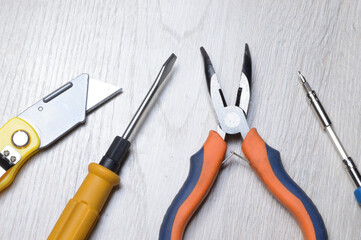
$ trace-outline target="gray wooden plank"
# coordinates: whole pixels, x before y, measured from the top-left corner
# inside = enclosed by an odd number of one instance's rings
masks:
[[[34,156],[22,169],[11,187],[1,194],[0,217],[1,237],[7,239],[43,239],[47,237],[68,200],[72,197],[86,175],[89,162],[98,162],[116,134],[121,134],[158,72],[160,67],[172,51],[179,56],[172,77],[139,130],[132,147],[131,153],[121,172],[121,184],[112,195],[90,239],[156,239],[164,213],[188,174],[190,156],[200,148],[211,129],[216,128],[216,120],[207,94],[199,47],[204,46],[211,56],[228,100],[233,101],[241,70],[244,43],[249,43],[253,61],[253,88],[249,121],[269,144],[280,151],[286,170],[314,201],[323,217],[331,239],[361,239],[361,230],[356,223],[360,221],[359,208],[353,196],[353,188],[331,143],[321,129],[307,104],[296,74],[298,70],[302,71],[323,102],[342,141],[357,163],[361,154],[358,138],[361,128],[360,83],[360,70],[361,4],[357,1],[230,1],[190,1],[102,1],[98,0],[78,1],[48,1],[0,0],[0,7],[0,101],[2,112],[0,119],[2,124],[40,98],[80,73],[88,72],[92,77],[124,87],[123,94],[89,116],[86,124],[67,136],[49,149]],[[302,234],[293,218],[266,190],[246,163],[233,158],[222,170],[206,201],[192,219],[185,233],[185,239],[301,239]],[[227,149],[240,152],[240,141],[232,140]]]

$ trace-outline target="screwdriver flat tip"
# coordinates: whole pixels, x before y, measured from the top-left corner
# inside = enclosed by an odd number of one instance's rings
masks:
[[[172,67],[173,67],[174,64],[177,58],[177,57],[173,52],[164,64],[164,66],[168,65]]]
[[[166,78],[169,74],[173,68],[174,65],[177,59],[177,56],[173,53],[172,53],[163,65],[161,70],[159,74],[160,74],[157,78],[159,77],[159,80],[158,85],[161,85]]]

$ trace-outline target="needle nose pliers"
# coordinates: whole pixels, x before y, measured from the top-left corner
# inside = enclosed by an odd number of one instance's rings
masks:
[[[201,150],[191,157],[189,174],[185,182],[168,209],[165,215],[161,226],[159,240],[175,240],[182,239],[184,231],[189,220],[209,191],[218,173],[223,161],[227,147],[225,140],[226,135],[240,134],[243,140],[242,146],[242,150],[251,167],[260,179],[277,200],[283,204],[296,220],[300,227],[305,239],[327,239],[327,232],[322,218],[316,207],[311,200],[305,193],[290,177],[285,170],[281,162],[280,153],[266,144],[260,136],[255,128],[250,129],[246,119],[250,97],[251,74],[252,72],[250,51],[246,43],[241,79],[237,94],[236,104],[232,106],[227,105],[216,74],[210,59],[207,53],[202,46],[201,51],[204,62],[206,79],[209,92],[219,125],[217,131],[211,130],[207,139]]]

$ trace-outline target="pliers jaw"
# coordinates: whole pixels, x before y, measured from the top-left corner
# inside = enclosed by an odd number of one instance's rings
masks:
[[[239,86],[237,93],[236,103],[235,105],[241,107],[244,112],[247,117],[248,112],[248,108],[250,100],[251,94],[251,90],[252,70],[252,64],[251,57],[249,49],[248,44],[245,44],[244,58],[242,70],[240,83]]]
[[[247,123],[246,116],[248,109],[249,102],[250,98],[250,94],[251,60],[249,52],[248,45],[246,45],[245,56],[245,62],[243,68],[245,72],[242,71],[242,74],[239,87],[237,93],[237,98],[235,106],[228,106],[225,99],[216,74],[210,59],[207,53],[203,47],[200,49],[203,57],[204,63],[207,86],[211,97],[213,106],[215,110],[218,120],[220,129],[227,134],[236,134],[241,133],[243,140],[249,131],[249,127]]]

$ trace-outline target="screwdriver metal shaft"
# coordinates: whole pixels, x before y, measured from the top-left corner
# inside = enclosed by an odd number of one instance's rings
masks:
[[[120,181],[118,174],[122,164],[126,157],[131,144],[128,139],[131,135],[134,129],[151,100],[171,70],[177,58],[173,53],[164,64],[154,83],[136,113],[122,137],[117,136],[113,141],[111,145],[99,164],[93,163],[89,165],[89,172],[87,176],[72,199],[68,203],[49,236],[48,240],[62,240],[66,239],[79,240],[85,240],[89,235],[100,216],[102,210],[114,186],[118,185]]]
[[[139,122],[141,118],[155,94],[160,87],[171,71],[174,65],[177,58],[175,54],[171,54],[167,61],[163,65],[156,79],[152,85],[146,96],[130,122],[124,133],[121,137],[117,136],[112,143],[107,152],[100,162],[100,166],[101,165],[116,173],[120,170],[122,164],[125,159],[131,144],[130,139],[134,130]]]
[[[171,55],[162,67],[157,77],[146,96],[126,129],[122,137],[125,139],[129,139],[131,135],[142,115],[146,109],[149,103],[152,99],[156,92],[162,84],[172,69],[175,62],[177,58],[175,54],[171,54]]]
[[[306,93],[306,95],[310,103],[320,122],[324,129],[328,134],[343,162],[347,171],[349,174],[354,184],[357,188],[354,193],[357,200],[361,205],[361,177],[359,172],[351,157],[347,153],[345,149],[339,139],[332,126],[332,123],[329,118],[321,103],[316,94],[316,93],[310,86],[303,75],[298,71],[299,78]]]

